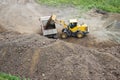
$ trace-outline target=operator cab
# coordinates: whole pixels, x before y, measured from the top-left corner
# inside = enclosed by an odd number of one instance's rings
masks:
[[[78,22],[77,23],[77,19],[71,19],[70,18],[68,27],[72,28],[76,27]]]

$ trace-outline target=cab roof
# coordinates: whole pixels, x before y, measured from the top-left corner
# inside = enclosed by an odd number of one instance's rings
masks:
[[[70,19],[69,22],[72,23],[78,22],[77,19]]]

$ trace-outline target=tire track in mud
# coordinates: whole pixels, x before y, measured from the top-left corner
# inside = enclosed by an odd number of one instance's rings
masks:
[[[41,50],[39,49],[37,50],[35,50],[35,52],[33,54],[31,62],[30,71],[30,76],[34,76],[33,75],[36,69],[36,64],[37,66],[40,56],[40,54]]]

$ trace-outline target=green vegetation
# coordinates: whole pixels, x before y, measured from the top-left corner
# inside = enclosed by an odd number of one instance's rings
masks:
[[[2,73],[0,71],[0,80],[30,80],[28,79],[22,79],[19,77],[8,74]]]
[[[120,13],[120,0],[37,0],[37,2],[49,5],[58,6],[63,5],[61,6],[66,5],[70,5],[83,8],[86,9],[96,8],[104,10],[110,12],[116,12]]]

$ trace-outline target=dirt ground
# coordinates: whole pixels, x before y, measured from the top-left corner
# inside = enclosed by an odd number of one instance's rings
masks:
[[[58,7],[56,8],[48,6],[43,5],[39,5],[32,0],[2,0],[4,1],[0,1],[0,72],[2,72],[9,73],[14,75],[18,75],[22,77],[30,78],[32,80],[119,80],[120,78],[120,14],[116,13],[106,13],[104,14],[99,11],[95,9],[86,12],[82,12],[78,9],[73,7]],[[43,36],[38,33],[41,33],[40,29],[40,25],[39,18],[42,16],[47,16],[53,14],[53,13],[57,15],[58,19],[62,19],[66,21],[71,18],[78,18],[80,24],[84,22],[85,23],[89,26],[90,32],[87,36],[81,39],[78,39],[73,37],[66,39],[50,39]],[[57,28],[59,32],[60,32],[62,28],[61,26],[57,24]]]

